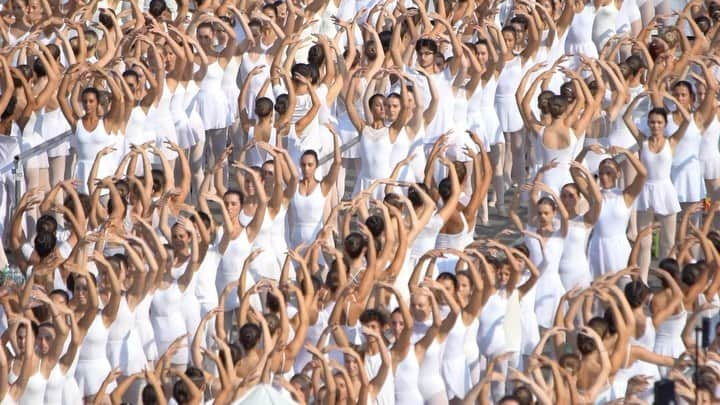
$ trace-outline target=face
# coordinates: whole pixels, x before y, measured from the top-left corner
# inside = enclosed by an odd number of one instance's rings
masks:
[[[344,355],[344,363],[347,371],[350,377],[353,377],[358,375],[359,370],[359,366],[357,362],[354,357],[348,355]]]
[[[169,47],[165,47],[164,49],[165,69],[169,72],[175,69],[176,62],[177,58],[175,54]]]
[[[74,287],[73,296],[77,298],[79,304],[84,305],[88,304],[88,295],[89,291],[88,288],[87,279],[83,278],[76,278]]]
[[[198,43],[205,49],[209,49],[213,46],[214,34],[213,30],[209,27],[203,27],[198,29],[196,34]]]
[[[552,224],[552,221],[555,215],[555,211],[551,205],[547,204],[540,204],[537,208],[538,222],[542,227],[546,227]]]
[[[650,114],[648,117],[648,124],[651,134],[655,136],[663,136],[665,129],[667,123],[664,117],[660,114]]]
[[[137,78],[133,76],[126,76],[124,78],[127,85],[133,95],[137,96],[139,87]]]
[[[504,265],[496,269],[496,281],[499,287],[504,289],[507,285],[509,281],[510,277],[510,270],[509,266]]]
[[[60,294],[52,294],[50,297],[54,305],[66,306],[67,302],[64,296]]]
[[[257,24],[251,24],[250,26],[249,24],[250,30],[254,38],[259,38],[262,34],[262,26]]]
[[[472,291],[472,287],[470,279],[464,275],[457,275],[458,287],[457,295],[466,300],[468,300],[470,296]]]
[[[41,355],[47,355],[49,352],[55,339],[55,329],[48,327],[41,327],[38,332],[38,336],[36,342],[38,350]]]
[[[374,61],[377,56],[377,48],[375,43],[373,42],[367,42],[364,47],[364,54],[368,60],[373,61]]]
[[[690,92],[686,86],[682,85],[678,85],[673,88],[672,93],[673,95],[683,107],[688,108],[692,105],[692,97]]]
[[[216,30],[215,33],[215,35],[219,44],[226,44],[228,40],[229,37],[227,33],[223,30]]]
[[[574,188],[570,187],[563,187],[561,191],[560,196],[561,201],[565,206],[568,210],[574,210],[576,204],[579,198],[579,196],[577,192]]]
[[[516,42],[516,36],[514,32],[509,31],[506,31],[502,32],[503,40],[505,41],[506,47],[509,49],[507,50],[514,49]]]
[[[256,193],[255,185],[251,178],[247,175],[244,179],[244,184],[245,192],[246,192],[248,196],[254,196]]]
[[[390,121],[394,121],[398,118],[401,109],[401,105],[400,100],[396,97],[390,97],[386,99],[386,118]]]
[[[337,400],[344,401],[347,397],[348,394],[346,385],[345,380],[341,374],[337,374],[333,376],[336,384],[337,394]]]
[[[435,53],[430,49],[426,47],[421,47],[418,52],[418,63],[422,68],[426,68],[430,67],[434,64],[435,60]]]
[[[304,178],[312,178],[317,167],[317,162],[313,155],[306,155],[301,158],[300,164],[302,173]]]
[[[172,229],[171,234],[172,242],[172,246],[174,250],[181,250],[187,247],[190,240],[190,234],[186,229],[179,225],[175,225]]]
[[[278,16],[278,20],[283,21],[284,21],[287,16],[287,7],[286,3],[279,3],[276,8],[276,9]]]
[[[400,336],[405,327],[404,319],[400,313],[397,312],[392,314],[391,319],[391,331],[395,339],[399,339]]]
[[[487,45],[483,44],[480,44],[475,47],[476,51],[476,55],[481,65],[485,65],[489,59],[489,54],[488,50]]]
[[[414,94],[412,92],[408,92],[406,93],[405,104],[407,109],[411,111],[413,111],[416,107]]]
[[[43,16],[42,6],[40,0],[32,0],[27,3],[26,10],[26,15],[28,19],[31,23],[36,23],[42,20]]]
[[[385,104],[386,100],[382,97],[374,97],[370,106],[370,108],[374,119],[380,119],[385,117]]]
[[[451,280],[447,279],[441,279],[443,280],[439,280],[439,282],[444,288],[448,294],[449,296],[453,297],[455,294],[455,288]]]
[[[86,113],[97,113],[99,106],[98,100],[95,94],[91,93],[84,93],[81,100],[83,108]]]
[[[25,348],[27,343],[27,331],[28,333],[27,327],[23,327],[17,329],[16,335],[19,353],[21,354],[25,352]]]
[[[598,170],[598,174],[599,180],[601,187],[607,189],[615,187],[617,176],[618,175],[614,167],[610,164],[601,164]]]
[[[430,298],[424,295],[420,296],[416,294],[411,297],[411,311],[414,319],[418,321],[424,321],[430,316],[431,312],[431,305]]]
[[[516,43],[517,44],[522,44],[524,38],[525,32],[522,25],[517,23],[510,24],[515,30],[517,34]]]
[[[382,335],[383,332],[382,327],[380,323],[376,321],[371,321],[364,324],[362,325],[365,327],[380,335]],[[375,338],[374,336],[366,335],[367,342],[370,343],[377,343]]]
[[[223,200],[224,204],[228,212],[231,217],[237,217],[239,214],[242,207],[239,196],[235,194],[229,194],[225,196],[224,195]]]

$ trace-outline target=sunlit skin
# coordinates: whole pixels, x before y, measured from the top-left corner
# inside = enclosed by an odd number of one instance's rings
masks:
[[[224,196],[223,197],[223,201],[226,209],[231,218],[238,217],[242,208],[242,204],[241,204],[239,196],[235,194],[229,194]]]
[[[16,339],[18,347],[18,354],[21,355],[25,353],[26,341],[28,332],[27,327],[23,326],[22,327],[18,327],[16,334]]]
[[[50,351],[55,340],[56,334],[54,328],[48,326],[44,326],[39,329],[36,341],[37,350],[41,356],[46,356]]]
[[[400,113],[402,108],[400,101],[397,97],[388,97],[385,103],[386,115],[386,119],[391,122],[393,122],[398,119]]]
[[[572,187],[567,186],[562,188],[560,195],[560,199],[563,204],[568,211],[574,213],[575,211],[576,205],[580,197],[576,190]]]
[[[337,391],[336,392],[336,402],[342,403],[348,400],[348,393],[346,383],[341,373],[338,373],[334,375],[335,382]],[[348,356],[346,356],[346,365],[348,364],[347,361]],[[357,375],[357,370],[356,372],[354,375]],[[354,360],[351,361],[355,364]],[[350,374],[352,378],[353,374]]]
[[[344,364],[349,375],[351,379],[357,377],[359,374],[359,366],[357,362],[354,357],[353,357],[346,354],[344,356]]]
[[[508,283],[510,279],[511,270],[509,265],[505,265],[495,270],[496,276],[496,283],[498,289],[503,289],[507,288]]]
[[[480,63],[481,66],[485,66],[489,59],[489,52],[486,44],[479,44],[475,46],[475,51],[477,58]]]
[[[203,26],[197,30],[196,35],[198,43],[203,49],[205,51],[211,50],[213,47],[213,43],[215,38],[214,35],[214,31],[209,27]]]
[[[88,295],[89,291],[87,283],[87,279],[85,278],[75,277],[75,283],[73,293],[73,298],[76,299],[79,308],[77,309],[83,308],[88,305]]]
[[[598,171],[598,175],[600,186],[604,189],[611,189],[615,187],[618,175],[618,173],[615,167],[608,163],[600,164]]]
[[[400,312],[396,312],[391,315],[390,322],[390,326],[391,332],[393,336],[396,340],[399,339],[401,334],[405,327],[405,323],[402,315]]]
[[[451,280],[449,279],[442,279],[437,281],[442,285],[446,292],[447,292],[448,296],[453,297],[455,296],[455,288]],[[444,296],[440,294],[437,294],[436,296],[438,303],[442,304],[446,304]]]
[[[25,10],[25,17],[30,24],[33,25],[43,20],[43,9],[40,0],[32,0],[27,3]]]
[[[189,255],[189,245],[191,238],[190,234],[184,227],[179,224],[175,224],[171,230],[172,246],[174,252],[176,256],[179,255],[185,256]]]
[[[516,36],[517,37],[515,33],[511,31],[503,31],[502,36],[508,50],[514,49],[517,40]],[[514,57],[512,53],[509,52],[507,56],[506,55],[506,59],[511,59]]]
[[[424,295],[415,294],[411,296],[411,304],[410,308],[414,319],[421,322],[427,320],[430,316],[432,312],[432,308],[430,298]]]
[[[170,47],[168,46],[167,46],[163,48],[164,52],[164,59],[165,69],[167,72],[171,72],[175,69],[177,57]]]
[[[300,168],[304,179],[311,179],[314,177],[315,171],[317,168],[317,162],[313,155],[306,155],[301,158],[300,164]]]
[[[426,47],[421,47],[417,53],[418,59],[417,57],[418,65],[423,68],[427,69],[431,67],[435,62],[435,53],[430,49]]]
[[[85,118],[95,118],[99,116],[99,102],[95,94],[89,92],[82,95],[81,100],[82,106],[85,112]]]
[[[691,110],[692,105],[693,101],[692,95],[686,86],[682,85],[677,85],[672,89],[672,94],[682,106],[689,110]]]
[[[664,133],[667,122],[664,117],[660,114],[649,114],[648,119],[648,125],[650,132],[651,137],[660,137],[664,136]]]
[[[374,97],[370,106],[370,110],[374,120],[381,119],[385,116],[385,97]]]
[[[463,305],[463,306],[468,304],[472,292],[472,282],[468,277],[463,274],[458,274],[457,276],[458,286],[457,295]]]
[[[539,204],[537,207],[537,216],[538,220],[539,228],[542,229],[552,228],[552,222],[556,212],[552,206],[548,204]]]

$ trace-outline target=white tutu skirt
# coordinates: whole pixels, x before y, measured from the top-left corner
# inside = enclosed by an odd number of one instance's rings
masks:
[[[627,267],[628,262],[631,251],[631,246],[625,234],[625,229],[618,229],[618,234],[613,236],[601,236],[594,233],[591,235],[588,246],[588,262],[592,278],[594,279],[609,273],[614,273]]]
[[[145,357],[148,361],[154,361],[158,359],[158,352],[152,327],[152,325],[149,319],[136,320],[136,328],[143,350]]]
[[[83,397],[92,396],[97,394],[104,380],[112,369],[110,364],[107,358],[97,358],[99,359],[78,360],[75,376],[79,389]],[[112,392],[116,386],[116,382],[111,382],[106,389],[106,393]]]
[[[678,197],[678,201],[682,203],[697,202],[705,198],[706,194],[706,190],[703,176],[699,176],[702,172],[700,161],[696,158],[692,158],[686,160],[677,166],[672,166],[671,174],[671,178]]]
[[[708,180],[712,180],[720,178],[720,156],[707,159],[702,159],[700,162],[704,179]]]
[[[59,108],[50,112],[45,113],[42,117],[41,135],[44,141],[48,141],[72,129]],[[70,144],[69,141],[65,141],[60,144],[47,150],[47,154],[48,158],[67,156],[69,155]]]
[[[46,152],[43,152],[31,157],[24,161],[24,169],[41,169],[48,168],[49,166],[48,156]],[[22,137],[22,143],[20,147],[22,153],[44,142],[43,138],[38,133],[34,132]]]
[[[79,187],[79,192],[87,194],[89,190],[87,185],[91,170],[94,162],[87,160],[77,160],[74,178],[80,182]],[[101,179],[108,176],[112,176],[114,172],[112,165],[117,163],[109,156],[105,156],[98,167],[97,178]],[[107,158],[108,162],[104,162]]]
[[[469,129],[477,133],[483,140],[487,148],[493,145],[505,142],[504,136],[500,124],[497,113],[493,108],[488,106],[480,108],[473,114],[468,117],[469,125]]]
[[[498,120],[499,120],[500,128],[503,132],[515,132],[519,131],[525,126],[514,94],[505,96],[506,95],[496,94],[494,104]]]
[[[231,112],[228,101],[224,92],[220,89],[207,89],[201,88],[198,92],[194,100],[195,107],[202,120],[205,131],[206,130],[218,129],[228,127],[232,122]]]
[[[681,210],[676,190],[670,180],[648,180],[644,185],[642,190],[636,201],[636,209],[639,211],[646,211],[652,209],[656,215],[668,215],[676,213]]]
[[[156,340],[157,348],[160,353],[165,353],[174,340],[187,332],[183,318],[174,314],[173,316],[154,316],[151,320]],[[187,345],[177,350],[171,361],[172,364],[188,364],[189,358],[189,351]]]
[[[562,282],[565,289],[568,290],[578,286],[583,287],[588,287],[593,280],[593,278],[590,273],[589,263],[588,262],[582,254],[583,257],[572,260],[561,260],[559,267],[559,274]]]
[[[558,273],[554,272],[545,272],[539,277],[536,288],[535,306],[534,306],[537,319],[538,325],[545,328],[553,327],[555,314],[562,296],[565,292],[562,282]]]
[[[194,146],[201,141],[205,142],[205,127],[203,127],[203,121],[197,113],[189,114],[189,116],[185,114],[179,115],[175,115],[175,132],[177,135],[177,144],[183,149],[188,149]]]
[[[112,368],[119,368],[124,375],[130,375],[141,371],[146,367],[147,362],[140,338],[138,333],[133,327],[122,340],[118,341],[109,340],[107,348],[108,357]]]
[[[338,124],[337,128],[342,146],[346,144],[359,135],[357,130],[352,123],[346,113],[338,115]],[[347,149],[342,152],[342,158],[347,159],[360,159],[360,150],[359,148],[360,142]]]

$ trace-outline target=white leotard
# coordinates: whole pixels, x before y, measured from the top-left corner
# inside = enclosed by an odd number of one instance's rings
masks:
[[[577,286],[586,287],[592,281],[586,251],[587,244],[589,235],[592,228],[587,227],[582,216],[579,216],[569,221],[568,226],[568,233],[563,247],[562,256],[559,265],[559,271],[560,277],[566,290],[569,290]]]
[[[147,363],[142,347],[142,343],[138,334],[134,327],[135,323],[134,315],[128,306],[126,296],[122,295],[120,303],[115,321],[110,326],[108,335],[107,354],[113,369],[120,368],[124,375],[128,375],[142,371]]]
[[[77,152],[77,160],[75,172],[75,176],[80,182],[80,192],[88,193],[87,182],[94,161],[100,150],[108,146],[115,146],[120,138],[108,134],[105,129],[104,122],[101,118],[96,128],[91,131],[87,131],[81,119],[77,122],[75,135],[72,140],[71,143]],[[118,162],[114,154],[110,154],[103,157],[97,173],[97,178],[104,178],[113,174]]]
[[[602,204],[600,214],[592,232],[588,246],[587,257],[593,279],[608,273],[613,273],[626,267],[631,249],[626,234],[632,208],[627,206],[622,189],[616,188],[602,190]]]
[[[395,404],[400,405],[413,405],[423,403],[423,398],[419,390],[419,384],[418,382],[420,369],[415,351],[415,347],[412,343],[408,350],[406,357],[397,365],[395,375]]]
[[[435,396],[439,394],[445,395],[445,388],[441,372],[441,364],[445,347],[444,343],[438,343],[436,339],[430,345],[426,351],[422,361],[420,364],[420,369],[418,381],[419,389],[424,401],[428,401]],[[414,344],[424,337],[431,322],[414,320],[413,333],[411,341]]]
[[[290,248],[295,247],[302,243],[311,243],[316,237],[322,226],[323,214],[326,203],[326,199],[322,192],[321,184],[317,184],[313,190],[306,196],[301,194],[299,186],[290,203],[288,210],[289,218],[291,226],[290,231]]]
[[[650,150],[648,141],[644,141],[640,153],[640,160],[646,168],[648,173],[648,177],[639,196],[636,201],[636,207],[638,211],[644,211],[652,209],[656,215],[667,215],[679,212],[680,210],[679,200],[671,180],[672,153],[669,141],[665,140],[662,149],[656,154]]]
[[[369,125],[365,125],[362,131],[360,146],[361,169],[357,179],[353,196],[368,188],[374,180],[379,179],[389,178],[393,168],[389,159],[393,146],[391,141],[388,127],[383,127],[376,129]],[[383,190],[379,187],[374,191],[375,198],[379,198]]]
[[[221,254],[222,258],[218,270],[215,283],[218,294],[221,294],[227,284],[238,279],[241,273],[242,267],[246,258],[251,252],[251,244],[248,239],[246,229],[243,229],[237,237],[229,241],[226,251]],[[235,289],[226,297],[225,310],[231,310],[239,307],[239,300],[237,296],[237,289]],[[246,288],[254,284],[252,277],[249,273]]]
[[[85,336],[79,349],[77,366],[75,372],[75,378],[81,393],[83,397],[91,396],[96,394],[100,388],[104,379],[112,369],[106,353],[109,332],[107,327],[104,324],[102,313],[103,312],[99,311]],[[111,392],[115,386],[114,382],[107,387],[107,392]]]
[[[183,318],[182,307],[183,295],[178,286],[177,282],[174,281],[164,289],[156,289],[151,305],[151,311],[150,316],[158,350],[161,353],[165,353],[172,342],[178,337],[188,332]],[[185,346],[179,349],[171,360],[172,364],[187,364],[189,357],[188,348]]]

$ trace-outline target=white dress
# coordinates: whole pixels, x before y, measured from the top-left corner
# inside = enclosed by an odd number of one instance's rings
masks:
[[[703,141],[703,137],[693,118],[684,135],[677,144],[673,155],[671,173],[671,177],[673,185],[677,193],[678,201],[682,203],[689,203],[701,201],[705,198],[706,192],[704,178],[698,175],[702,173],[701,163],[699,159],[700,148]],[[668,125],[674,133],[677,124],[672,119],[672,115],[668,115]]]
[[[109,330],[105,327],[101,311],[99,311],[86,334],[79,349],[77,366],[75,372],[75,378],[81,393],[83,397],[92,396],[97,394],[105,378],[112,369],[111,365],[107,357],[106,350],[108,340]],[[107,392],[111,392],[115,387],[115,382],[112,382],[107,388]]]
[[[545,172],[542,181],[554,191],[558,196],[563,186],[574,182],[570,173],[570,162],[573,161],[577,153],[578,141],[573,130],[569,130],[568,138],[569,142],[568,146],[562,149],[552,149],[545,146],[544,139],[544,132],[545,128],[543,127],[538,134],[538,145],[539,159],[542,164],[546,164],[555,159],[559,165]]]
[[[162,95],[156,106],[152,106],[148,112],[148,118],[146,122],[146,131],[154,132],[155,138],[156,146],[160,147],[162,151],[169,160],[177,159],[177,153],[169,149],[165,142],[168,141],[177,144],[178,138],[174,122],[175,120],[171,111],[171,104],[173,95],[165,81]]]
[[[419,390],[419,386],[418,382],[420,369],[415,351],[415,347],[412,343],[409,348],[406,357],[397,365],[394,378],[395,382],[395,404],[400,405],[413,405],[423,403],[423,398]]]
[[[649,143],[646,139],[643,143],[640,153],[640,160],[647,169],[648,177],[636,202],[636,207],[638,211],[646,211],[652,209],[656,215],[668,215],[676,213],[680,211],[678,196],[671,180],[672,151],[668,140],[665,141],[663,147],[660,152],[656,153],[652,152],[649,148]]]
[[[194,100],[194,105],[202,119],[205,130],[221,129],[226,127],[231,124],[231,112],[228,100],[222,86],[224,71],[217,60],[207,66],[207,72],[200,85],[200,88]]]
[[[259,249],[263,250],[253,261],[250,265],[249,271],[255,281],[265,278],[279,280],[280,276],[282,263],[278,261],[279,254],[275,249],[273,242],[273,230],[276,226],[276,221],[280,221],[284,222],[285,216],[276,216],[274,219],[270,217],[269,209],[267,209],[260,229],[254,241],[252,250]]]
[[[568,226],[568,234],[565,241],[559,266],[559,273],[565,289],[569,290],[577,286],[585,287],[589,285],[592,280],[586,250],[591,228],[587,227],[582,216],[579,216],[569,221]]]
[[[583,9],[580,13],[576,13],[568,30],[567,37],[565,43],[565,50],[567,54],[574,55],[583,55],[590,58],[597,58],[598,54],[597,48],[593,40],[593,28],[595,17],[595,10],[592,3],[586,3]],[[575,56],[571,64],[570,68],[575,68],[579,66],[579,58]]]
[[[194,114],[192,119],[187,113],[185,101],[187,91],[184,83],[178,82],[172,95],[170,102],[170,109],[174,122],[178,145],[183,149],[187,149],[195,145],[203,138],[204,127],[199,115]]]
[[[27,382],[25,389],[17,402],[18,405],[34,405],[43,403],[44,395],[46,389],[47,381],[43,376],[40,368],[40,364],[38,364],[38,370],[31,375]],[[14,383],[19,377],[14,374],[10,368],[7,377],[10,384]]]
[[[229,113],[229,118],[232,123],[238,118],[238,99],[240,92],[240,88],[236,83],[240,68],[241,63],[239,57],[232,57],[224,69],[224,73],[222,79],[222,88],[225,94],[228,103]]]
[[[592,27],[592,39],[598,51],[600,51],[608,40],[616,34],[617,20],[619,12],[615,4],[615,0],[610,0],[608,4],[600,7],[596,10],[595,16]]]
[[[293,248],[303,243],[309,244],[313,242],[322,227],[324,211],[326,204],[326,198],[323,194],[321,184],[317,184],[313,190],[306,196],[301,194],[299,186],[290,203],[288,210],[289,220],[291,225],[290,230],[290,247]]]
[[[656,337],[653,351],[658,354],[675,358],[678,358],[686,349],[682,339],[682,333],[687,321],[687,312],[684,310],[679,313],[669,316],[663,323],[659,325],[656,331]],[[668,368],[664,367],[660,367],[660,372],[662,376],[667,376]]]
[[[135,329],[137,330],[143,349],[145,356],[148,361],[154,361],[159,358],[157,346],[155,340],[155,336],[152,324],[149,315],[151,303],[153,298],[153,294],[147,294],[140,303],[138,303],[134,310]]]
[[[253,147],[249,149],[246,155],[246,162],[249,167],[261,167],[267,161],[272,159],[272,155],[257,146],[253,146]],[[277,142],[277,135],[275,127],[271,128],[269,140],[267,142],[271,145],[275,146]],[[254,132],[255,126],[249,128],[247,136],[248,142],[255,139]]]
[[[497,144],[505,142],[496,111],[494,105],[496,90],[498,86],[498,82],[494,75],[485,83],[479,82],[468,103],[468,119],[469,129],[477,133],[483,140],[487,147]]]
[[[262,87],[266,80],[270,78],[270,65],[265,54],[259,54],[257,60],[253,61],[249,52],[242,55],[238,68],[235,87],[241,89],[249,74],[256,66],[265,66],[258,74],[252,77],[247,93],[245,101],[247,116],[251,118],[255,117],[255,103],[257,98],[264,97],[274,98],[271,90],[264,94],[259,94]],[[230,101],[236,104],[239,93]]]
[[[186,329],[189,333],[188,338],[188,345],[191,345],[194,337],[194,331],[196,331],[201,320],[201,316],[200,303],[196,295],[197,271],[192,275],[191,279],[182,295],[182,300],[181,309]],[[177,281],[185,272],[189,261],[187,261],[178,266],[172,268],[172,278]]]
[[[37,112],[33,112],[22,131],[23,136],[20,147],[22,152],[29,150],[34,147],[42,144],[44,140],[41,134],[42,132],[42,124],[43,120],[41,114]],[[24,165],[25,169],[45,169],[49,167],[48,155],[45,151],[29,158],[24,161]]]
[[[230,240],[226,249],[222,256],[216,277],[215,283],[218,294],[221,294],[224,289],[230,282],[238,280],[245,260],[252,250],[251,245],[248,239],[246,229],[243,229],[239,235],[234,239]],[[237,289],[233,289],[228,295],[226,299],[225,306],[226,311],[239,308],[239,299],[237,295]],[[254,282],[252,275],[248,274],[247,287],[251,286]]]
[[[465,341],[466,335],[469,329],[464,322],[461,314],[458,314],[455,324],[448,335],[444,343],[444,351],[442,359],[441,368],[442,373],[448,398],[456,397],[459,399],[464,397],[472,386],[471,382],[469,364],[465,356]],[[444,307],[443,315],[449,311]]]
[[[429,401],[435,396],[441,393],[445,396],[445,388],[441,372],[441,366],[445,344],[434,340],[427,349],[420,365],[419,376],[418,380],[419,390],[425,402]],[[415,320],[413,328],[413,333],[411,341],[414,344],[424,337],[432,321],[432,320],[426,322]]]
[[[559,274],[559,264],[563,249],[565,239],[560,235],[559,231],[554,231],[550,236],[545,239],[545,245],[543,250],[539,242],[535,239],[526,238],[526,242],[530,251],[531,256],[537,257],[540,249],[544,251],[538,255],[545,258],[540,262],[535,264],[538,268],[540,275],[537,281],[536,286],[535,313],[536,312],[539,326],[546,328],[551,328],[554,322],[554,317],[561,298],[565,291],[562,281]],[[536,230],[532,227],[527,228],[534,233]]]
[[[41,121],[40,132],[43,140],[48,141],[68,131],[71,131],[71,128],[61,109],[58,108],[49,112],[44,108],[41,117]],[[47,154],[48,158],[66,156],[69,154],[70,142],[66,141],[52,148],[48,149]]]
[[[354,196],[369,188],[374,180],[389,178],[393,168],[389,159],[393,146],[391,141],[388,127],[383,127],[376,129],[369,125],[365,125],[362,132],[360,144],[360,151],[361,169],[355,184]],[[374,198],[381,198],[383,193],[381,186],[374,190]]]
[[[390,405],[394,404],[394,392],[395,392],[393,375],[391,370],[389,370],[384,383],[378,393],[374,403],[378,405]],[[364,360],[364,365],[367,375],[370,380],[377,375],[382,363],[381,356],[379,353],[375,355],[366,354]],[[387,365],[392,368],[391,364]]]
[[[626,233],[632,210],[625,202],[623,190],[616,188],[602,190],[602,205],[599,217],[593,229],[588,246],[587,255],[591,274],[594,279],[608,273],[613,273],[626,267],[628,262],[631,249]]]
[[[100,150],[108,146],[116,146],[118,141],[122,139],[111,135],[105,130],[104,121],[100,119],[96,128],[89,132],[84,126],[82,119],[77,122],[75,135],[72,140],[71,143],[77,153],[77,160],[74,177],[80,181],[80,192],[84,193],[88,193],[87,181],[93,164]],[[97,177],[102,179],[113,174],[117,166],[118,162],[112,153],[103,158],[98,168]]]
[[[181,335],[188,333],[185,322],[183,317],[182,308],[183,295],[179,288],[177,282],[172,282],[169,286],[164,289],[156,289],[151,304],[151,311],[150,315],[157,346],[159,353],[165,353],[172,342]],[[189,357],[189,352],[186,344],[178,350],[171,360],[172,364],[184,365],[188,363]]]
[[[516,93],[524,73],[524,68],[522,65],[522,58],[516,55],[514,58],[506,62],[498,78],[498,83],[496,88],[494,104],[500,127],[503,132],[515,132],[521,130],[524,124],[516,99]]]
[[[130,375],[142,371],[147,363],[143,350],[140,338],[135,328],[135,323],[134,314],[130,311],[125,294],[121,300],[116,318],[109,328],[107,348],[107,355],[113,369],[118,368],[122,371],[123,375]]]
[[[704,179],[711,180],[720,178],[720,152],[719,148],[720,140],[720,120],[716,117],[703,133],[700,148],[699,157],[701,164]]]

